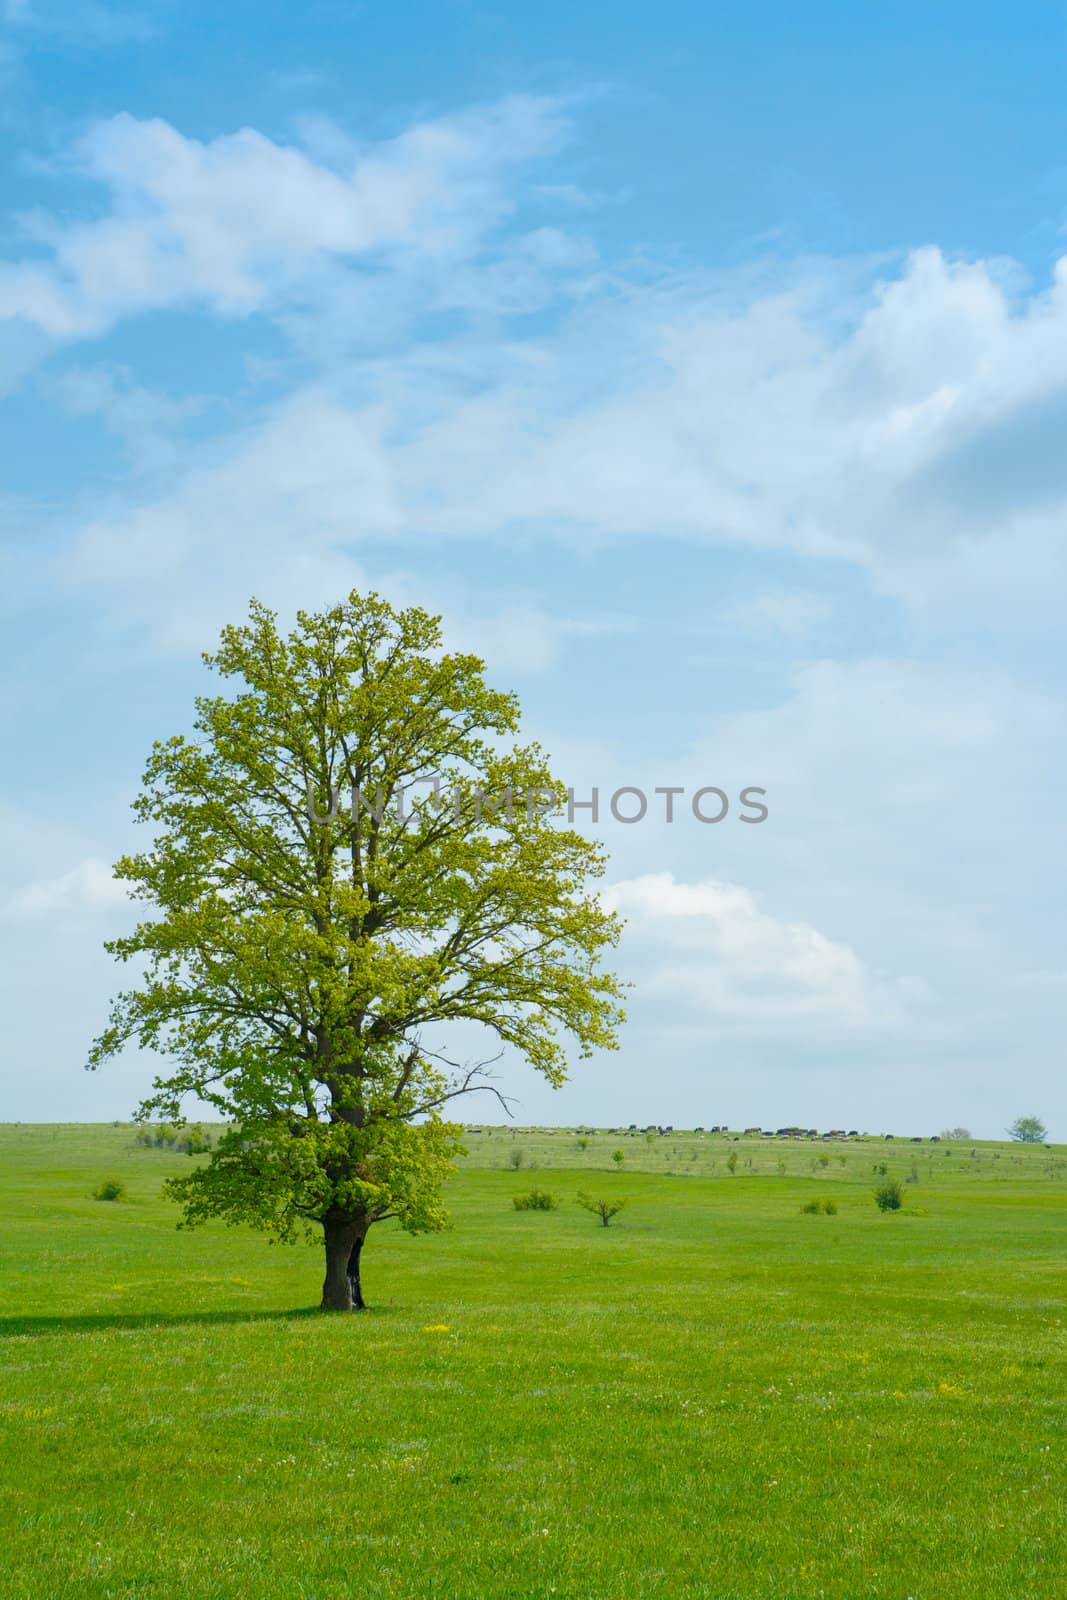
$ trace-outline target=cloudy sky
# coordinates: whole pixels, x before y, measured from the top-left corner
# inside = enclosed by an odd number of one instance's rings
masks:
[[[1058,3],[749,4],[586,7],[402,0],[392,4],[0,0],[0,589],[4,634],[0,967],[6,991],[0,1117],[47,1120],[125,1117],[153,1072],[143,1057],[88,1078],[81,1065],[118,977],[99,944],[130,919],[108,864],[135,836],[128,810],[150,740],[187,728],[203,650],[254,594],[284,611],[327,603],[359,585],[442,612],[453,643],[478,650],[581,796],[599,788],[611,900],[629,919],[618,965],[635,986],[620,1053],[582,1065],[555,1095],[514,1061],[504,1075],[521,1121],[793,1122],[927,1133],[958,1122],[990,1137],[1031,1109],[1067,1138],[1064,798],[1067,457],[1067,15]],[[653,798],[641,823],[614,822],[606,802],[623,785]],[[696,820],[688,796],[711,785],[735,800],[720,824]],[[743,824],[735,797],[748,785],[767,790],[768,820]],[[669,824],[659,786],[685,790]]]

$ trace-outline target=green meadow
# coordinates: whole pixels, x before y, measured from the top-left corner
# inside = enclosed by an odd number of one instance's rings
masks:
[[[197,1158],[138,1146],[131,1126],[17,1126],[0,1128],[0,1592],[5,1600],[252,1597],[633,1600],[637,1597],[1023,1600],[1067,1594],[1067,1410],[1065,1404],[1067,1150],[1004,1144],[734,1139],[685,1131],[656,1135],[509,1128],[475,1132],[449,1192],[452,1230],[423,1238],[375,1227],[364,1257],[365,1314],[319,1314],[320,1250],[279,1246],[241,1228],[178,1231],[159,1184]],[[881,1214],[872,1199],[880,1165],[904,1184],[904,1208]],[[627,1202],[608,1229],[576,1204],[577,1191]],[[557,1210],[516,1211],[512,1199],[536,1186],[554,1194]],[[126,1186],[122,1200],[93,1200],[94,1187],[112,1177]],[[813,1197],[837,1202],[834,1215],[801,1211]]]

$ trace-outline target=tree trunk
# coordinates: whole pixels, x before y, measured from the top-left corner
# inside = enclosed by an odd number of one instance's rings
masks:
[[[326,1272],[320,1309],[346,1311],[365,1309],[360,1289],[359,1259],[368,1224],[364,1218],[323,1221],[326,1264]]]
[[[352,1245],[347,1266],[347,1275],[349,1280],[352,1309],[357,1310],[365,1309],[365,1303],[361,1294],[360,1271],[360,1256],[366,1234],[359,1234]]]

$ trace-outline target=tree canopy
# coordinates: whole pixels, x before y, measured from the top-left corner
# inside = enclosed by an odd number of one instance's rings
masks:
[[[1042,1120],[1034,1115],[1017,1117],[1008,1130],[1010,1137],[1018,1142],[1033,1143],[1044,1143],[1047,1138],[1047,1130]]]
[[[204,1164],[167,1186],[190,1224],[217,1215],[291,1239],[322,1227],[328,1260],[323,1306],[360,1305],[359,1253],[369,1225],[388,1217],[414,1232],[443,1226],[441,1184],[459,1147],[460,1129],[441,1115],[452,1100],[488,1083],[485,1060],[459,1060],[449,1040],[472,1024],[558,1086],[567,1074],[569,1049],[581,1057],[615,1045],[622,989],[599,962],[620,928],[589,886],[606,866],[602,848],[548,815],[565,793],[538,745],[517,743],[518,699],[487,686],[480,658],[444,651],[439,618],[355,593],[322,614],[298,613],[295,629],[283,636],[274,613],[253,601],[246,624],[224,628],[217,651],[204,657],[232,692],[197,698],[194,736],[176,735],[153,745],[133,811],[154,833],[148,849],[122,857],[114,869],[146,912],[133,931],[107,945],[118,960],[136,965],[138,980],[118,996],[88,1063],[93,1069],[132,1042],[170,1058],[137,1115],[180,1118],[190,1097],[215,1108],[230,1125]]]

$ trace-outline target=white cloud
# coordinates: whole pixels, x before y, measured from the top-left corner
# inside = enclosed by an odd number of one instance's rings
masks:
[[[645,288],[591,275],[570,313],[535,335],[478,337],[473,324],[447,338],[419,342],[409,320],[426,285],[419,275],[345,276],[322,284],[323,304],[286,321],[307,355],[331,369],[229,439],[215,440],[156,502],[113,509],[83,532],[76,563],[85,579],[120,586],[152,566],[171,587],[206,545],[216,558],[258,571],[263,539],[299,540],[310,557],[385,536],[499,537],[513,529],[578,542],[639,535],[730,543],[856,563],[880,587],[924,615],[969,610],[1004,622],[1057,618],[1065,597],[1067,489],[1067,264],[1047,292],[1025,295],[997,263],[951,263],[930,249],[834,302],[841,275],[829,266],[799,270],[791,287],[695,282]],[[474,305],[483,292],[495,316],[550,294],[543,281],[571,269],[546,266],[543,239],[533,288],[516,264],[526,245],[506,255],[507,296],[498,298],[493,272],[470,242],[448,266],[454,303]],[[824,621],[824,604],[808,593],[767,595],[734,621],[800,639]],[[371,326],[398,341],[380,360],[360,357],[337,329]],[[212,284],[221,293],[226,272],[247,273],[252,257],[240,250],[212,259]],[[218,208],[208,195],[206,228]]]
[[[94,222],[25,218],[38,255],[0,267],[0,315],[65,338],[93,335],[118,318],[151,308],[196,306],[220,315],[270,314],[319,376],[193,458],[154,502],[112,506],[84,532],[77,565],[97,581],[186,583],[205,544],[223,567],[259,571],[261,543],[282,526],[310,563],[333,564],[351,543],[386,536],[497,536],[515,526],[577,541],[641,535],[731,543],[859,564],[878,587],[923,614],[969,609],[1003,619],[1059,616],[1066,590],[1067,257],[1046,288],[1031,289],[1011,262],[951,260],[931,246],[900,262],[804,262],[720,275],[600,267],[553,184],[520,179],[524,168],[556,152],[566,127],[560,102],[519,96],[456,116],[418,123],[391,140],[364,146],[320,119],[305,126],[302,145],[280,145],[251,128],[201,143],[165,123],[121,116],[93,127],[75,154],[80,172],[108,189],[111,208]],[[822,603],[808,591],[767,593],[727,621],[800,641],[823,624]],[[424,335],[420,320],[444,310],[460,318],[450,332]],[[552,315],[505,332],[507,318],[547,309]],[[562,226],[543,214],[546,202],[564,209]],[[531,202],[541,215],[531,228],[522,209]]]
[[[513,202],[505,178],[512,168],[552,149],[560,137],[563,116],[557,101],[517,96],[476,112],[417,124],[393,140],[354,151],[338,170],[248,128],[205,142],[186,137],[162,119],[142,120],[123,114],[93,126],[74,153],[75,169],[110,192],[110,212],[99,220],[70,223],[37,214],[22,221],[35,244],[50,247],[52,259],[0,266],[0,315],[34,322],[57,339],[97,334],[119,318],[164,307],[204,305],[223,315],[240,316],[301,295],[301,282],[322,257],[375,260],[389,250],[441,262],[464,255],[510,211]],[[530,248],[551,266],[560,264],[547,230]]]
[[[139,472],[159,475],[177,464],[185,424],[202,412],[206,403],[193,397],[181,401],[139,385],[128,368],[103,365],[84,367],[71,365],[45,384],[45,388],[70,417],[97,417],[125,444],[129,466]]]
[[[90,857],[84,859],[73,868],[58,876],[39,879],[20,888],[8,898],[0,910],[7,919],[47,917],[57,913],[96,912],[127,903],[126,886],[115,880],[109,867],[98,859]]]
[[[927,986],[912,977],[892,984],[877,981],[847,944],[831,939],[807,923],[783,921],[765,912],[749,889],[722,881],[678,882],[669,871],[646,874],[614,885],[602,896],[606,904],[633,920],[627,938],[645,945],[640,995],[703,1014],[719,1025],[741,1025],[771,1034],[790,1021],[817,1027],[884,1027],[899,1024],[904,1008],[925,996]]]

